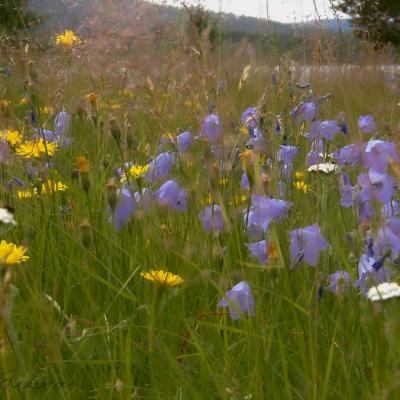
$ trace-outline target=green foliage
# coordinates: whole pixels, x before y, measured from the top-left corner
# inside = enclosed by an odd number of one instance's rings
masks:
[[[357,35],[374,43],[376,47],[380,47],[386,44],[391,44],[398,47],[400,46],[400,2],[395,0],[378,0],[374,1],[368,0],[336,0],[334,4],[337,10],[341,11],[351,16],[355,30],[354,31]]]
[[[10,31],[18,30],[27,28],[33,20],[33,14],[29,11],[27,11],[26,0],[0,0],[0,26]]]

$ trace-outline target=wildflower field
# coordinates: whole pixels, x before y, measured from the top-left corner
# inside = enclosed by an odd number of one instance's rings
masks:
[[[400,399],[400,227],[399,180],[400,88],[390,75],[361,64],[349,70],[338,67],[322,74],[316,62],[307,80],[290,72],[292,66],[287,58],[277,66],[241,58],[233,63],[227,55],[219,58],[200,44],[196,51],[171,54],[158,65],[163,73],[137,75],[117,61],[99,74],[82,34],[57,31],[46,51],[26,46],[13,49],[11,66],[0,73],[0,267],[0,399]]]

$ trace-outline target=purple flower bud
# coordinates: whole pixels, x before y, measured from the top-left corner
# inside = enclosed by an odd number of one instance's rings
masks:
[[[299,106],[299,110],[302,114],[304,120],[306,121],[310,121],[314,119],[315,119],[317,111],[316,106],[314,102],[307,102],[305,103],[304,103]]]
[[[339,177],[339,192],[341,197],[340,199],[340,205],[347,208],[350,207],[354,204],[353,197],[353,187],[351,184],[350,179],[347,173],[342,173]]]
[[[358,121],[358,125],[361,131],[364,133],[370,134],[371,133],[376,129],[376,124],[374,120],[373,116],[369,115],[365,116],[360,116]]]
[[[218,140],[218,139],[222,133],[222,128],[219,116],[215,114],[210,114],[202,121],[201,130],[202,130],[202,134],[206,136],[212,144],[216,144]]]
[[[250,287],[247,282],[243,281],[234,286],[231,290],[227,291],[225,297],[219,302],[218,307],[229,307],[230,316],[232,320],[238,320],[242,314],[246,314],[246,313],[250,316],[254,316],[254,299],[252,295]]]
[[[242,124],[248,128],[250,128],[254,129],[257,127],[259,118],[258,112],[256,108],[254,107],[248,107],[242,114],[241,116],[241,120]]]
[[[110,221],[113,221],[116,229],[120,230],[125,223],[129,220],[129,218],[133,216],[138,207],[137,203],[135,198],[133,198],[130,192],[127,188],[123,188],[118,190],[118,201],[114,217],[110,217]]]
[[[191,146],[193,142],[193,140],[192,136],[190,132],[183,132],[182,134],[178,135],[176,139],[179,152],[182,153],[187,152]]]

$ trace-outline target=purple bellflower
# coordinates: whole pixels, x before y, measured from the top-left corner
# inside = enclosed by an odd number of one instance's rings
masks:
[[[202,221],[203,227],[206,232],[210,232],[212,230],[218,232],[222,231],[225,223],[221,207],[218,204],[206,207],[198,216],[201,221]]]
[[[182,153],[187,152],[191,146],[193,142],[193,138],[191,133],[189,132],[184,132],[177,136],[176,140],[179,152]]]
[[[234,286],[231,290],[227,291],[225,297],[219,302],[218,307],[229,307],[230,316],[232,320],[237,320],[240,318],[240,314],[246,314],[246,313],[250,316],[254,316],[254,299],[252,295],[250,287],[246,281],[242,281]]]
[[[245,243],[245,245],[252,255],[253,257],[257,258],[260,264],[266,264],[266,263],[268,259],[268,251],[267,244],[266,240],[262,240],[257,242],[251,243]]]
[[[245,210],[244,213],[244,221],[247,226],[248,232],[252,238],[258,237],[260,232],[264,233],[268,230],[269,224],[273,221],[286,217],[288,208],[292,206],[292,203],[287,201],[275,199],[271,199],[264,196],[256,195],[251,195],[251,205],[249,211]]]
[[[371,170],[367,173],[363,173],[358,176],[358,182],[362,190],[360,191],[359,196],[361,201],[364,202],[368,200],[375,199],[384,204],[388,203],[391,199],[393,195],[394,191],[394,182],[393,178],[389,175],[385,173],[379,173]]]
[[[297,154],[299,150],[299,148],[295,146],[285,145],[281,145],[278,154],[278,160],[282,162],[286,165],[292,164],[294,158]]]
[[[390,254],[393,260],[400,255],[400,219],[396,218],[392,218],[385,222],[384,225],[378,232],[377,238],[374,244],[373,250],[375,254],[382,256]]]
[[[341,197],[340,199],[340,205],[347,208],[350,207],[354,204],[353,195],[353,187],[351,184],[349,176],[347,173],[343,173],[339,175],[339,192]]]
[[[367,293],[370,287],[375,286],[381,283],[385,282],[390,281],[391,277],[391,271],[383,267],[383,263],[379,263],[379,260],[370,255],[363,254],[360,258],[358,269],[359,279],[356,281],[354,286],[360,289],[362,293],[366,296]]]
[[[156,198],[158,205],[165,206],[170,209],[183,212],[187,210],[187,195],[185,190],[181,189],[178,183],[174,180],[169,180],[164,183],[156,192]]]
[[[354,165],[361,164],[362,160],[362,155],[366,144],[353,143],[355,144],[350,144],[343,147],[337,152],[335,153],[335,157],[339,165]]]
[[[390,219],[400,214],[400,205],[398,201],[392,200],[393,201],[389,202],[382,207],[381,209],[381,213],[382,217],[386,219]]]
[[[318,264],[320,252],[328,248],[329,244],[321,234],[318,224],[315,224],[310,226],[293,230],[290,233],[291,240],[290,245],[290,255],[293,268],[296,267],[298,262],[302,260],[314,267]]]
[[[154,182],[165,179],[169,174],[172,167],[175,162],[175,155],[170,152],[165,152],[160,154],[153,160],[149,163],[149,167],[147,171],[144,175],[144,178],[149,181],[154,183]]]
[[[253,107],[249,107],[242,113],[241,117],[241,121],[244,126],[248,128],[253,129],[257,128],[259,119],[257,108],[252,106]]]
[[[350,286],[352,281],[350,276],[348,272],[340,270],[335,272],[329,276],[329,290],[333,293],[338,294],[342,294],[345,289],[349,286]]]
[[[215,114],[210,114],[203,120],[201,126],[201,130],[204,137],[205,135],[212,144],[216,144],[218,140],[222,133],[222,128],[219,116]]]
[[[365,167],[380,173],[386,172],[388,165],[390,159],[397,162],[399,161],[399,157],[397,152],[395,143],[391,142],[387,142],[379,140],[372,140],[367,143],[365,150],[364,157],[364,163]]]
[[[369,115],[365,116],[360,116],[358,121],[358,125],[361,131],[364,133],[370,134],[371,133],[376,130],[376,124],[374,119],[373,116]]]

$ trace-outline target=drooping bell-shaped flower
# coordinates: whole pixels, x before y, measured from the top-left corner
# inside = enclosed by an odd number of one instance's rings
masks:
[[[395,143],[391,142],[387,142],[380,140],[372,140],[367,143],[364,154],[364,166],[369,169],[380,173],[386,172],[388,167],[389,159],[397,162],[399,161],[399,157],[397,152]]]
[[[299,261],[303,260],[310,265],[315,267],[318,264],[320,252],[328,248],[329,245],[325,238],[320,233],[320,229],[318,224],[314,224],[310,226],[293,230],[290,233],[291,242],[290,243],[290,255],[293,267],[295,267]]]
[[[219,116],[216,114],[211,114],[204,118],[202,122],[201,127],[202,134],[207,137],[209,141],[213,144],[216,144],[218,140],[222,133],[222,127]]]
[[[242,314],[247,314],[250,316],[254,316],[254,299],[252,295],[250,287],[246,281],[242,281],[234,286],[231,290],[227,291],[225,297],[219,302],[218,307],[228,307],[230,316],[232,320],[238,320]]]
[[[170,209],[183,212],[187,210],[187,194],[185,190],[181,189],[177,181],[175,180],[169,180],[164,183],[156,192],[156,200],[159,205],[164,206]]]
[[[376,124],[374,119],[373,116],[369,115],[365,116],[360,116],[358,121],[358,125],[361,131],[364,133],[370,134],[371,133],[376,130]]]
[[[211,206],[206,207],[198,216],[202,222],[204,230],[208,232],[212,230],[218,232],[222,231],[225,223],[223,213],[220,205],[215,204]]]

